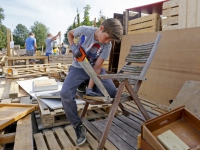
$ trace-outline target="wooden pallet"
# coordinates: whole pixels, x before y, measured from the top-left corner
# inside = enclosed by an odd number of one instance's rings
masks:
[[[34,76],[45,75],[58,72],[68,72],[68,69],[69,65],[63,65],[60,63],[56,63],[52,64],[45,64],[29,65],[21,65],[15,66],[3,67],[3,72],[7,75],[8,79],[10,77],[17,78],[21,77]]]
[[[128,23],[128,34],[147,33],[145,32],[155,32],[160,30],[160,15],[155,13],[156,14],[153,14],[139,18],[131,20]]]
[[[167,30],[178,29],[179,13],[179,1],[177,0],[172,0],[174,1],[170,1],[163,3],[163,10],[162,14],[164,18],[163,20],[162,18],[162,30]]]
[[[50,149],[59,150],[96,150],[98,145],[98,142],[88,131],[86,135],[87,141],[85,144],[80,147],[75,145],[76,141],[76,135],[72,126],[70,125],[71,126],[66,126],[63,128],[60,127],[54,128],[51,130],[46,130],[41,133],[34,134],[35,143],[36,143],[37,150],[46,150]],[[105,149],[110,150],[116,150],[116,148],[111,142],[107,140],[105,145]]]
[[[38,102],[39,105],[39,111],[35,111],[35,114],[38,125],[38,129],[41,130],[41,129],[53,127],[68,124],[70,124],[69,120],[67,119],[64,111],[63,108],[61,108],[53,110],[50,109],[44,104],[39,100],[37,100],[37,102],[33,102],[36,103]],[[89,120],[106,117],[108,116],[108,111],[109,113],[111,105],[91,105],[88,107],[88,111],[86,115],[86,118]],[[79,115],[80,116],[84,106],[85,105],[81,104],[76,106],[78,107],[77,108]]]
[[[72,54],[68,54],[64,55],[60,54],[61,55],[50,55],[49,58],[49,63],[57,63],[68,64],[72,64],[73,59],[73,55]]]

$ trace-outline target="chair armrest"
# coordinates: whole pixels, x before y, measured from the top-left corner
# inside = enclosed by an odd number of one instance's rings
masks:
[[[144,77],[138,76],[127,74],[106,74],[104,75],[99,75],[97,76],[101,79],[129,79],[142,80],[146,80],[146,78]]]

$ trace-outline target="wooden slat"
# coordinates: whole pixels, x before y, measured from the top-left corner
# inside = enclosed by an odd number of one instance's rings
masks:
[[[128,35],[142,33],[151,32],[155,32],[157,28],[155,27],[157,26],[152,26],[152,27],[144,29],[132,31],[127,33],[129,34]]]
[[[179,16],[175,16],[173,17],[168,17],[164,19],[162,19],[162,26],[176,24],[178,24],[179,18]]]
[[[72,126],[66,126],[65,128],[68,133],[72,139],[75,144],[76,142],[76,138],[77,138],[74,130]],[[81,147],[77,147],[80,149],[78,150],[90,150],[88,143],[84,143]]]
[[[54,130],[57,136],[61,143],[62,147],[66,150],[75,150],[72,144],[67,136],[64,132],[62,128],[58,127],[60,128],[57,128]]]
[[[163,5],[163,9],[166,9],[174,7],[178,7],[179,5],[179,0],[172,0],[170,1],[164,2]]]
[[[17,123],[16,134],[15,139],[14,150],[26,149],[27,150],[33,150],[33,146],[32,129],[31,114],[27,115],[29,116],[24,117],[24,118],[19,120]]]
[[[174,7],[176,8],[172,8],[164,10],[163,10],[162,14],[163,12],[163,16],[167,17],[170,16],[174,16],[179,14],[179,7]]]
[[[136,30],[150,27],[155,26],[156,23],[157,25],[157,19],[153,19],[155,20],[150,20],[150,21],[138,24],[137,24],[133,26],[128,26],[128,32]]]
[[[200,25],[200,0],[197,0],[197,18],[196,16],[197,22],[197,27],[199,27]]]
[[[163,29],[163,31],[168,30],[172,30],[180,28],[179,27],[179,25],[175,25],[171,26],[165,26],[161,29]]]
[[[155,19],[159,17],[159,15],[155,13],[156,14],[153,14],[139,18],[128,21],[128,25],[134,25],[135,24],[144,22]]]
[[[52,131],[48,130],[50,131],[45,131],[44,134],[46,138],[49,148],[55,150],[61,150],[61,149],[55,138],[55,137]]]
[[[9,98],[14,98],[18,97],[19,90],[19,86],[18,83],[17,83],[15,81],[11,82],[11,84],[9,94]]]
[[[13,143],[15,140],[15,133],[10,133],[6,134],[0,135],[0,145],[3,145],[9,143]]]
[[[46,145],[45,141],[43,137],[43,134],[41,133],[36,133],[38,134],[34,134],[34,138],[36,143],[37,150],[48,150],[47,146]]]
[[[164,147],[168,150],[180,149],[189,150],[190,148],[179,138],[170,130],[169,130],[165,132],[159,135],[158,134],[158,139]]]
[[[179,11],[178,15],[179,13],[179,17],[178,28],[180,29],[188,27],[187,26],[187,18],[186,20],[187,12],[187,0],[180,0],[179,3]]]
[[[187,28],[194,27],[196,27],[196,23],[197,19],[196,21],[197,17],[196,19],[197,13],[197,0],[188,0],[187,3]]]

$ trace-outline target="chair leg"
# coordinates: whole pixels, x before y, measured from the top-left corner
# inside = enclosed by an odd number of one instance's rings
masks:
[[[128,81],[129,80],[125,80],[124,82],[127,89],[130,94],[138,107],[145,118],[147,120],[151,119],[150,118],[148,114],[147,113],[147,112],[141,103],[136,92],[134,92],[134,91]]]
[[[129,112],[127,112],[124,108],[124,107],[120,101],[119,106],[123,112],[123,115],[128,116],[129,116]]]
[[[125,85],[123,81],[122,83],[120,83],[118,91],[116,94],[115,99],[114,99],[112,107],[110,113],[108,117],[108,122],[107,120],[106,126],[102,134],[99,145],[98,146],[97,150],[103,150],[105,144],[110,128],[112,124],[113,118],[114,120],[115,113],[118,108],[118,104],[119,104],[122,93]]]
[[[83,118],[84,117],[87,111],[87,109],[89,105],[88,101],[87,103],[86,101],[83,111],[82,109],[81,118]]]

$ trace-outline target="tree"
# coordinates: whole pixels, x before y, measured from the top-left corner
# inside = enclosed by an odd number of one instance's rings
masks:
[[[105,17],[100,9],[99,16],[97,24],[97,27],[100,27],[101,23],[106,19],[106,15]]]
[[[67,44],[69,44],[68,40],[67,35],[68,32],[73,29],[73,25],[70,25],[67,29],[66,33],[64,35],[64,41],[63,42]]]
[[[6,26],[5,26],[1,24],[0,25],[0,50],[2,47],[6,47],[7,41],[7,35],[6,37],[7,31],[5,30],[7,30]]]
[[[37,44],[37,47],[40,48],[43,46],[41,45],[45,45],[45,41],[47,33],[49,32],[49,28],[48,28],[43,24],[37,21],[36,21],[32,27],[31,25],[31,33],[32,31],[35,35],[36,40]]]
[[[91,9],[90,5],[86,5],[84,8],[84,18],[82,19],[84,19],[82,23],[82,25],[91,26],[92,24],[92,23],[89,18],[89,10]]]
[[[18,24],[14,30],[13,35],[13,39],[16,45],[24,46],[26,38],[29,36],[29,31],[25,25],[19,24]]]
[[[77,26],[78,28],[81,24],[80,23],[80,15],[78,11],[78,7],[77,9]]]
[[[0,24],[2,23],[2,19],[3,21],[5,17],[3,8],[1,6],[0,8]]]

